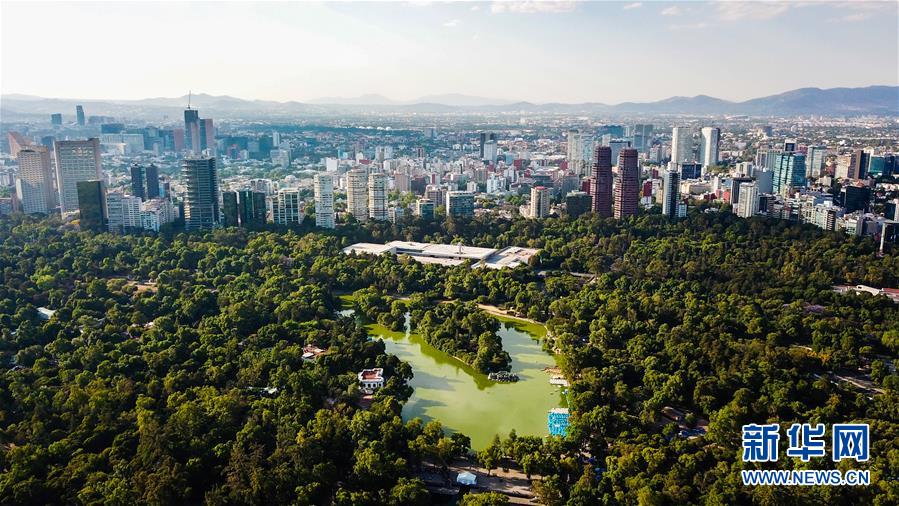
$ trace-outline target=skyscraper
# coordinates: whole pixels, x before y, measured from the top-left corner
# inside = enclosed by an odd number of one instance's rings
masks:
[[[314,178],[314,192],[315,212],[316,226],[331,229],[335,228],[335,221],[333,199],[334,201],[333,182],[333,177],[329,174],[317,173]]]
[[[700,148],[700,160],[703,169],[717,165],[719,158],[720,129],[713,127],[705,127],[701,129],[701,136],[702,140]]]
[[[388,219],[387,210],[387,176],[382,173],[373,173],[368,176],[369,217],[374,220],[379,220],[383,221]]]
[[[40,213],[47,214],[55,207],[55,198],[53,190],[52,176],[49,151],[45,146],[32,146],[19,150],[17,155],[18,175],[16,179],[16,194],[21,204],[21,211],[26,214]]]
[[[130,168],[131,176],[131,180],[132,194],[142,200],[147,200],[144,167],[137,163],[133,163]]]
[[[146,199],[148,200],[158,198],[160,195],[160,191],[158,167],[152,163],[146,167],[144,172],[146,187]]]
[[[238,198],[237,192],[231,191],[224,191],[222,194],[222,208],[223,226],[228,227],[235,227],[239,225]]]
[[[198,110],[190,108],[190,104],[184,112],[184,120],[185,124],[184,133],[184,149],[199,154],[201,150],[201,143],[199,119],[199,114]]]
[[[267,213],[266,194],[263,192],[259,192],[248,189],[238,192],[239,203],[238,204],[238,211],[240,226],[253,229],[260,229],[266,224],[267,218]]]
[[[827,152],[827,148],[824,146],[809,146],[806,155],[806,178],[817,178],[821,176]]]
[[[60,113],[55,113],[51,114],[51,125],[54,126],[61,126],[62,124],[62,114]]]
[[[612,173],[611,148],[607,146],[596,146],[594,151],[593,170],[593,177],[591,193],[592,199],[592,211],[603,217],[612,217]]]
[[[273,221],[277,224],[283,225],[298,224],[302,223],[303,217],[301,210],[301,206],[302,200],[298,189],[294,188],[280,189],[275,196],[273,208]]]
[[[82,181],[95,181],[102,180],[101,162],[99,141],[96,137],[82,141],[55,141],[54,146],[54,151],[56,162],[56,170],[57,186],[59,193],[59,202],[62,214],[78,211],[78,195],[77,182]]]
[[[205,157],[203,158],[188,158],[182,161],[182,176],[186,189],[184,196],[184,211],[185,231],[211,229],[220,223],[219,195],[219,186],[217,164],[215,157]]]
[[[667,170],[664,176],[663,183],[663,191],[662,214],[672,218],[677,216],[677,210],[679,202],[679,173],[675,170]]]
[[[530,218],[539,219],[547,217],[550,211],[550,191],[548,188],[541,186],[531,187],[530,198]]]
[[[775,155],[775,161],[773,183],[773,191],[778,194],[785,196],[790,194],[794,190],[804,186],[806,182],[805,175],[805,155],[793,152],[783,152]]]
[[[672,133],[671,160],[675,166],[681,163],[689,161],[693,161],[692,130],[688,127],[673,127]]]
[[[76,191],[77,206],[80,216],[79,223],[81,230],[90,230],[96,232],[101,232],[105,230],[106,226],[106,206],[105,189],[102,181],[96,180],[90,181],[78,181],[75,183]]]
[[[76,105],[76,121],[79,126],[85,126],[85,114],[82,105]]]
[[[8,131],[8,140],[10,153],[12,157],[16,157],[21,149],[29,147],[32,143],[31,139],[25,137],[20,133],[16,131]]]
[[[347,172],[347,211],[359,221],[365,221],[369,218],[367,185],[368,179],[367,172],[363,169],[354,169]]]
[[[567,153],[568,169],[572,171],[579,176],[585,176],[592,166],[595,144],[592,137],[588,134],[579,132],[578,130],[573,129],[568,131],[567,136]]]
[[[638,153],[636,149],[632,148],[625,148],[620,151],[618,163],[619,179],[615,191],[614,215],[616,219],[620,219],[632,216],[636,216],[637,212],[640,186],[639,183],[639,174]]]
[[[739,201],[735,208],[737,215],[744,218],[748,218],[753,216],[759,212],[759,193],[757,184],[752,182],[741,182],[739,188]]]
[[[199,152],[209,149],[211,155],[215,155],[215,134],[213,120],[208,118],[203,119],[199,119],[199,133],[200,145]]]

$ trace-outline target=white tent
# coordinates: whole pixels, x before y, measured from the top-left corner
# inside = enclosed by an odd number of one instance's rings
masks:
[[[457,479],[457,483],[463,485],[472,486],[476,485],[477,480],[476,475],[472,473],[467,471],[463,471],[458,474]]]

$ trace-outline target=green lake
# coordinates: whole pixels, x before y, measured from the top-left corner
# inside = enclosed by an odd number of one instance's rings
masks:
[[[438,420],[449,430],[463,432],[471,438],[472,447],[476,450],[486,447],[497,433],[504,438],[513,428],[521,435],[547,436],[547,411],[562,404],[560,388],[549,384],[550,374],[542,369],[556,365],[553,357],[542,349],[540,340],[546,332],[543,326],[511,318],[495,316],[502,324],[498,334],[502,339],[503,347],[512,357],[512,370],[521,380],[515,383],[496,383],[466,364],[424,342],[421,337],[413,333],[392,331],[377,324],[366,325],[372,338],[384,340],[387,352],[397,356],[411,365],[414,375],[410,383],[415,392],[404,407],[403,414],[406,419],[419,417],[425,420]]]

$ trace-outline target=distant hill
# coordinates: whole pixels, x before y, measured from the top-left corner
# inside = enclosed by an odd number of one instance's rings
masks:
[[[541,104],[456,94],[430,95],[411,101],[399,101],[375,94],[347,98],[326,97],[306,102],[283,102],[241,99],[236,97],[195,94],[190,97],[191,105],[209,117],[244,117],[324,115],[365,112],[451,113],[456,112],[513,113],[517,112],[602,115],[640,114],[645,115],[722,115],[737,114],[754,116],[795,115],[849,116],[864,115],[899,116],[899,86],[870,86],[859,88],[804,88],[741,102],[734,102],[704,95],[689,97],[674,97],[652,102],[628,102],[612,105],[594,102],[576,104],[554,103]],[[4,115],[43,114],[59,112],[72,116],[76,104],[84,104],[87,114],[140,117],[179,116],[188,102],[188,96],[169,98],[160,97],[137,100],[89,100],[46,98],[27,95],[10,94],[1,96],[0,106]]]

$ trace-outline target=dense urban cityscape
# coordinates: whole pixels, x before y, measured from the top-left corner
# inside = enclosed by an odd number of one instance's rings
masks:
[[[660,505],[899,504],[899,47],[896,2],[257,2],[93,3],[3,2],[0,146],[0,504],[495,505]],[[202,18],[211,31],[188,34]],[[38,19],[49,37],[32,37]],[[51,67],[37,55],[60,54]],[[225,38],[221,26],[241,28]]]
[[[872,117],[848,118],[774,118],[764,121],[743,117],[664,119],[655,123],[617,123],[561,117],[551,119],[522,117],[512,126],[508,117],[469,118],[453,128],[410,124],[399,127],[240,123],[233,120],[218,128],[213,118],[200,118],[198,108],[186,105],[183,122],[152,125],[137,120],[86,114],[80,104],[64,124],[63,113],[53,113],[43,121],[8,123],[8,146],[0,180],[5,188],[0,213],[62,214],[63,218],[80,219],[82,228],[123,233],[175,228],[189,231],[234,226],[258,229],[268,223],[286,226],[313,225],[330,230],[343,223],[372,220],[402,223],[405,218],[434,219],[445,216],[468,218],[484,214],[537,219],[590,212],[620,220],[660,206],[662,214],[674,219],[686,217],[689,207],[708,212],[729,211],[743,218],[761,216],[804,223],[857,236],[871,236],[882,244],[895,242],[899,192],[895,119]]]

